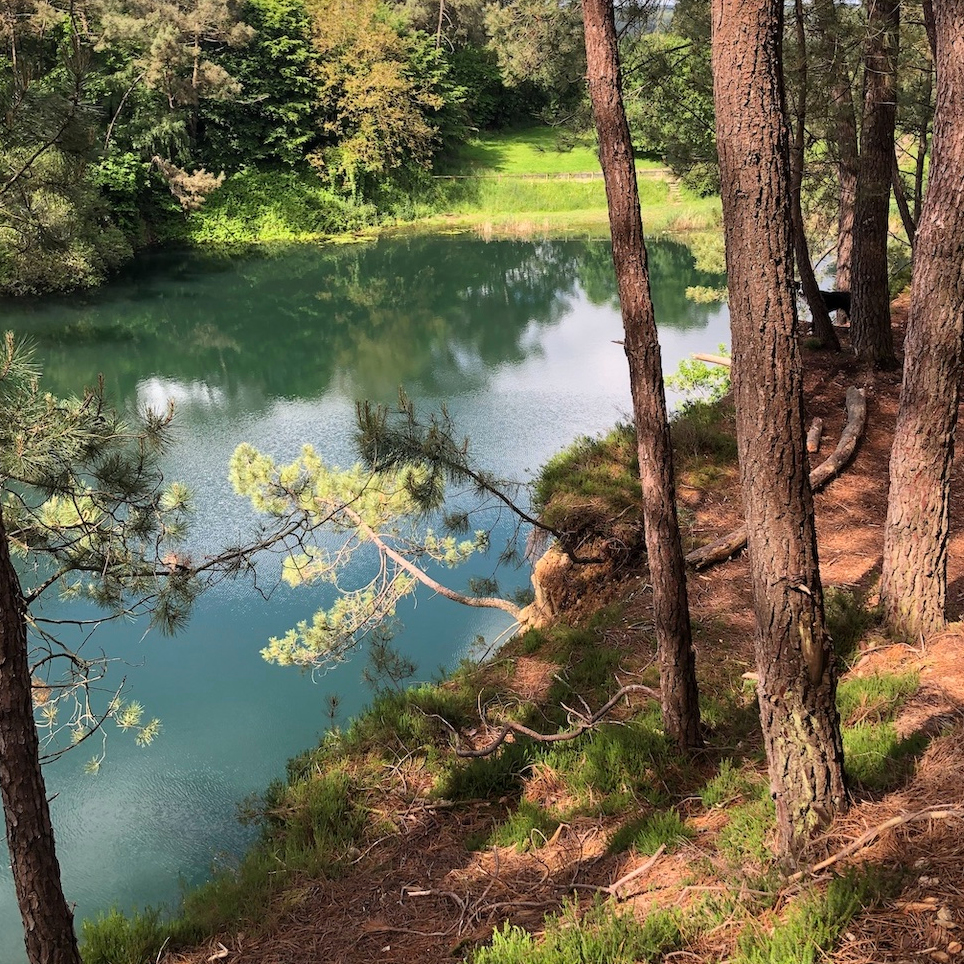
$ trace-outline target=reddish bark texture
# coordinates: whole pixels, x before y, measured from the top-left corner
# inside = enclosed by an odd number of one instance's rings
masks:
[[[817,829],[825,825],[846,804],[833,653],[825,628],[805,442],[801,363],[795,335],[795,314],[792,288],[788,153],[780,64],[781,0],[713,0],[714,81],[733,345],[732,371],[745,517],[757,628],[756,649],[762,727],[777,811],[779,851],[788,858],[799,853]]]
[[[947,578],[949,484],[959,403],[964,339],[964,0],[934,0],[937,59],[937,98],[929,184],[917,236],[900,408],[891,457],[889,499],[882,570],[881,599],[888,624],[896,633],[916,640],[944,627]]]
[[[855,216],[851,319],[851,345],[857,356],[880,367],[891,367],[896,364],[891,323],[887,254],[888,226],[896,115],[896,77],[900,0],[865,0],[867,19],[864,82],[864,106],[861,129]]]
[[[676,513],[673,458],[665,399],[660,351],[651,296],[632,145],[622,99],[617,43],[612,0],[583,0],[589,88],[598,136],[609,209],[614,263],[625,334],[625,350],[629,364],[638,447],[646,545],[654,599],[654,621],[659,655],[663,719],[666,733],[684,748],[701,744],[697,683],[688,607],[685,568]]]
[[[5,530],[0,515],[0,785],[12,873],[25,932],[27,955],[31,964],[81,964],[70,911],[64,898],[45,788],[39,761],[39,741],[34,721],[30,674],[28,664],[24,602],[17,575],[11,562]]]

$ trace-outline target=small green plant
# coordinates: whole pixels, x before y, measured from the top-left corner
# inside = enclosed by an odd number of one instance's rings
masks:
[[[899,673],[876,673],[863,677],[851,677],[839,683],[837,693],[837,705],[843,724],[870,723],[880,723],[894,720],[901,706],[920,688],[920,678],[917,672]]]
[[[693,837],[694,831],[684,823],[676,810],[671,809],[657,812],[624,825],[613,836],[609,843],[608,849],[610,853],[619,853],[631,847],[642,854],[654,854],[661,846],[665,846],[667,851],[672,852],[680,842]]]
[[[764,869],[773,862],[771,839],[775,826],[775,806],[768,792],[764,790],[755,800],[730,808],[728,824],[721,829],[718,840],[719,853],[735,865],[755,864]]]
[[[437,794],[444,799],[461,800],[518,795],[521,790],[523,777],[534,759],[534,750],[528,740],[506,744],[493,755],[466,761],[450,760],[446,769],[437,786]]]
[[[828,631],[834,644],[835,653],[843,660],[848,663],[856,651],[859,643],[869,630],[879,623],[879,616],[873,608],[868,607],[863,596],[842,588],[830,587],[825,592],[825,613]]]
[[[726,366],[709,364],[703,361],[683,359],[674,373],[665,379],[667,388],[683,396],[687,404],[696,401],[712,402],[720,399],[730,390],[730,370]],[[725,345],[719,345],[719,352],[722,357],[730,357]],[[688,289],[687,294],[692,291],[709,289]]]
[[[674,414],[671,424],[671,434],[674,451],[678,455],[683,471],[704,468],[708,465],[715,468],[736,463],[737,453],[731,404],[724,398],[713,401],[691,400]]]
[[[573,741],[542,748],[540,760],[566,784],[572,797],[580,801],[579,807],[617,812],[639,800],[645,800],[653,806],[664,805],[666,800],[663,782],[667,768],[683,766],[683,762],[675,748],[662,732],[659,706],[648,708],[633,720],[624,725],[602,725],[593,732]]]
[[[811,895],[796,903],[781,923],[768,932],[757,926],[751,926],[740,938],[734,964],[817,964],[828,959],[827,955],[850,920],[859,912],[878,903],[890,888],[889,882],[878,874],[863,872],[833,879],[824,893]]]
[[[488,845],[507,846],[515,846],[519,852],[530,848],[537,849],[558,829],[560,821],[540,806],[527,800],[521,800],[516,810],[512,812],[508,820],[497,827],[487,840]]]
[[[843,730],[843,739],[845,768],[848,778],[868,790],[879,791],[891,789],[902,784],[912,770],[916,760],[926,747],[928,739],[925,734],[917,733],[905,739],[900,738],[893,723],[888,721],[881,723],[859,723]]]
[[[179,929],[164,918],[160,909],[148,908],[141,912],[135,911],[128,916],[115,909],[100,915],[94,920],[85,920],[82,925],[80,945],[81,955],[86,964],[143,964],[157,960],[162,948],[176,936],[187,937],[183,927]]]
[[[726,758],[721,761],[717,774],[709,780],[700,792],[701,801],[706,808],[725,806],[749,794],[757,782],[736,766],[731,758]]]
[[[491,946],[478,950],[473,958],[474,964],[609,964],[631,964],[660,961],[666,953],[681,947],[683,936],[677,915],[668,911],[654,911],[640,924],[632,915],[615,912],[606,904],[596,903],[582,917],[575,905],[569,903],[557,917],[547,918],[544,936],[537,938],[520,928],[508,924],[494,934]]]

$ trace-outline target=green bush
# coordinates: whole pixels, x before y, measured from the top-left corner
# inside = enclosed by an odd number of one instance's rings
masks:
[[[196,243],[238,245],[264,243],[288,243],[316,239],[342,232],[357,230],[374,224],[378,217],[372,205],[351,200],[328,188],[311,172],[267,171],[248,169],[228,178],[222,186],[208,197],[202,207],[189,216],[184,230],[188,239]]]

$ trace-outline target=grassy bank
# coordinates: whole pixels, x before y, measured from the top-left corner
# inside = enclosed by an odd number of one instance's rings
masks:
[[[656,702],[637,695],[620,703],[604,723],[570,741],[543,744],[520,736],[487,756],[459,756],[455,748],[479,752],[508,720],[546,734],[567,730],[575,714],[600,707],[622,682],[658,685],[644,569],[640,568],[638,471],[632,430],[622,425],[601,438],[583,440],[550,462],[537,485],[536,502],[555,524],[602,545],[620,545],[605,564],[574,567],[560,560],[543,584],[565,606],[555,621],[513,639],[491,662],[464,665],[441,683],[381,692],[367,712],[288,764],[287,774],[248,809],[261,828],[260,841],[237,867],[189,894],[174,920],[154,911],[131,918],[114,913],[84,928],[86,964],[136,964],[157,960],[164,942],[174,961],[194,964],[242,941],[251,960],[294,959],[300,939],[313,939],[334,960],[374,960],[412,935],[445,940],[410,950],[408,959],[471,961],[475,964],[547,964],[558,961],[657,962],[680,950],[696,960],[727,960],[744,964],[809,964],[826,958],[854,919],[882,903],[900,882],[900,873],[872,860],[833,877],[788,884],[770,849],[774,820],[753,686],[742,677],[753,650],[742,608],[692,605],[708,749],[685,757],[663,736]],[[916,672],[887,667],[849,675],[838,692],[851,784],[858,798],[874,799],[907,783],[928,739],[904,734],[896,719],[921,686]],[[725,400],[687,407],[674,423],[680,490],[725,503],[736,478],[733,414]],[[861,640],[875,633],[875,615],[851,592],[829,594],[828,619],[843,667],[856,663]],[[682,518],[696,536],[693,510],[687,502]]]
[[[241,245],[319,241],[401,227],[407,230],[474,231],[485,237],[518,237],[586,235],[607,236],[608,220],[605,191],[594,147],[590,143],[560,142],[558,133],[546,127],[490,135],[469,143],[446,166],[444,175],[425,177],[406,186],[384,189],[373,204],[350,199],[328,190],[312,172],[290,173],[248,171],[233,176],[185,223],[183,239],[201,245]],[[680,185],[653,161],[638,161],[641,208],[647,233],[714,228],[720,224],[719,198],[699,198]]]

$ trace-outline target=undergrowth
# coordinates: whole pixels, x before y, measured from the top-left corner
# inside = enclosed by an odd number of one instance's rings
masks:
[[[669,911],[655,911],[640,924],[631,914],[615,912],[604,903],[597,903],[581,916],[574,904],[568,904],[558,916],[547,918],[544,936],[537,938],[521,928],[507,924],[494,934],[491,945],[476,952],[472,959],[475,964],[560,964],[564,962],[591,964],[629,964],[659,961],[666,953],[682,946],[683,932],[678,915]]]

